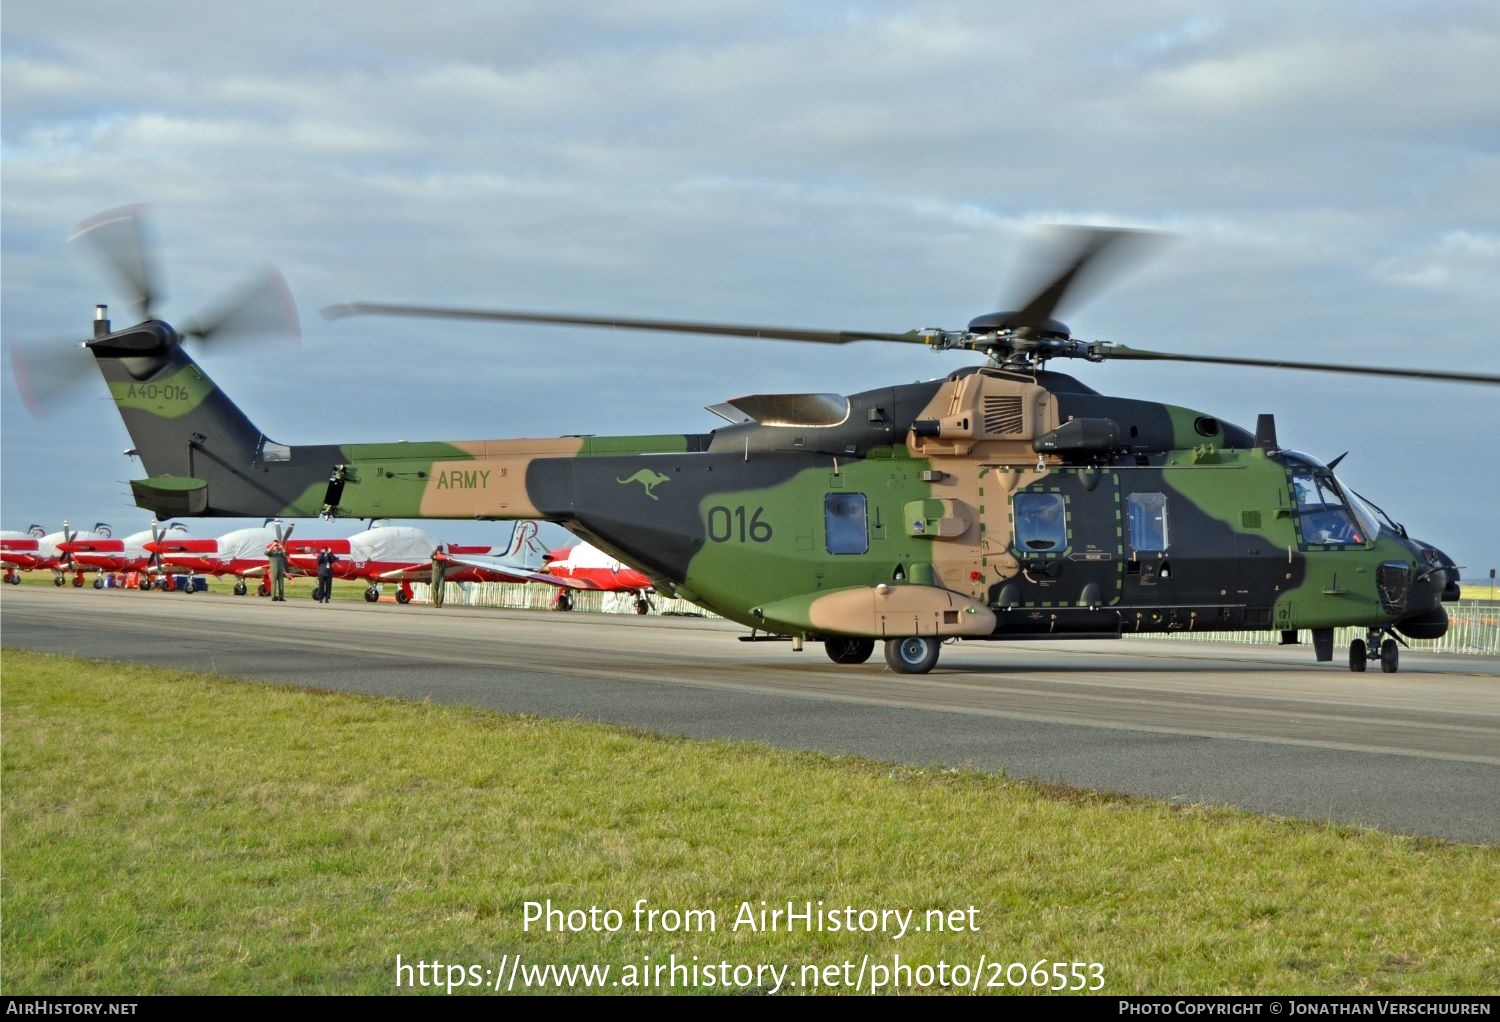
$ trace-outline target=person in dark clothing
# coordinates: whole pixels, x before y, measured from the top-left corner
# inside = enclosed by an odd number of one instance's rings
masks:
[[[331,595],[334,567],[338,559],[326,545],[320,552],[317,559],[318,597],[319,601],[326,604],[331,601]]]

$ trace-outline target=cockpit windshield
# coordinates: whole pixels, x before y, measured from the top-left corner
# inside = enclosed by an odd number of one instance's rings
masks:
[[[1302,472],[1291,475],[1292,490],[1296,501],[1297,518],[1303,541],[1308,544],[1341,546],[1364,545],[1372,541],[1378,530],[1378,524],[1362,502],[1346,500],[1342,487],[1332,475]]]

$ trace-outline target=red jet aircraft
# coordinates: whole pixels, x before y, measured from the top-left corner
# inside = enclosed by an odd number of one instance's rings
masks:
[[[20,583],[20,571],[24,568],[30,571],[39,557],[40,541],[46,534],[43,526],[32,524],[26,532],[8,531],[0,532],[0,560],[4,565],[4,581],[12,585]]]
[[[367,581],[366,601],[378,602],[383,582],[398,582],[397,603],[408,604],[412,597],[411,582],[430,582],[434,576],[434,559],[442,562],[442,578],[452,582],[520,582],[535,581],[564,586],[565,581],[541,571],[543,547],[537,539],[537,522],[521,521],[516,526],[508,549],[502,552],[488,546],[442,545],[421,529],[378,523],[370,529],[346,539],[297,541],[289,559],[299,574],[316,575],[317,553],[326,547],[338,558],[334,566],[334,578]]]
[[[186,526],[172,522],[163,527],[153,522],[151,528],[120,539],[77,538],[59,545],[59,549],[70,556],[74,566],[99,571],[93,586],[97,589],[104,588],[104,573],[133,572],[145,573],[148,577],[165,573],[159,555],[147,548],[174,533],[180,533],[182,538],[186,538]]]
[[[73,585],[81,588],[85,582],[83,569],[73,564],[71,555],[61,547],[80,539],[110,539],[113,532],[107,523],[98,523],[91,532],[70,531],[66,521],[62,532],[40,535],[41,526],[32,525],[26,533],[7,532],[0,539],[0,559],[6,566],[6,581],[16,585],[20,582],[18,571],[49,569],[54,572],[54,584],[59,587],[67,584],[67,573],[74,572]]]
[[[546,571],[562,579],[569,589],[635,593],[637,614],[647,614],[651,608],[649,596],[655,589],[649,576],[625,564],[586,542],[567,548],[562,548],[549,552],[544,559]],[[566,589],[559,592],[554,602],[554,609],[564,611],[573,609],[573,598]]]
[[[300,548],[289,541],[291,527],[283,530],[279,522],[268,520],[263,526],[235,530],[217,538],[164,537],[145,546],[148,551],[160,555],[160,560],[172,570],[196,574],[209,574],[218,577],[229,575],[235,577],[234,594],[245,595],[249,589],[246,579],[259,579],[258,595],[265,596],[269,594],[267,545],[281,537],[290,549]],[[143,589],[150,588],[149,576],[140,583]]]

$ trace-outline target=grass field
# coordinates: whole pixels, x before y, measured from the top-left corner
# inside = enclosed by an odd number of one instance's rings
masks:
[[[482,980],[516,965],[609,965],[611,981],[661,990],[772,989],[775,973],[729,972],[713,986],[648,970],[674,961],[782,968],[780,991],[845,990],[863,963],[868,984],[882,966],[895,989],[938,987],[937,966],[965,965],[964,982],[1027,981],[1040,960],[1047,985],[1095,985],[1091,967],[1050,975],[1050,962],[1099,963],[1103,993],[1493,993],[1500,985],[1500,850],[1036,786],[973,772],[916,769],[756,747],[669,739],[608,727],[289,689],[5,650],[3,667],[3,985],[5,993],[393,993],[400,955],[407,983],[456,975],[410,968],[438,961]],[[761,904],[873,909],[958,912],[959,932],[769,932],[732,927],[742,903]],[[620,910],[617,932],[552,932],[522,923],[528,901],[565,910]],[[643,898],[647,908],[714,911],[712,932],[639,932],[632,909]],[[517,990],[583,986],[554,975],[547,984],[523,971]],[[820,969],[848,964],[835,988]]]

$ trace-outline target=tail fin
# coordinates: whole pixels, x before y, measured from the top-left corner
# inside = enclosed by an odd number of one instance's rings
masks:
[[[532,567],[538,567],[542,564],[547,551],[545,545],[539,540],[539,522],[521,519],[514,527],[510,547],[506,555],[506,560]]]
[[[317,515],[321,505],[306,495],[322,493],[336,448],[292,448],[272,442],[262,434],[183,349],[168,325],[152,321],[127,331],[95,338],[90,347],[149,478],[130,482],[137,504],[163,517],[201,515],[251,517],[270,515]]]

